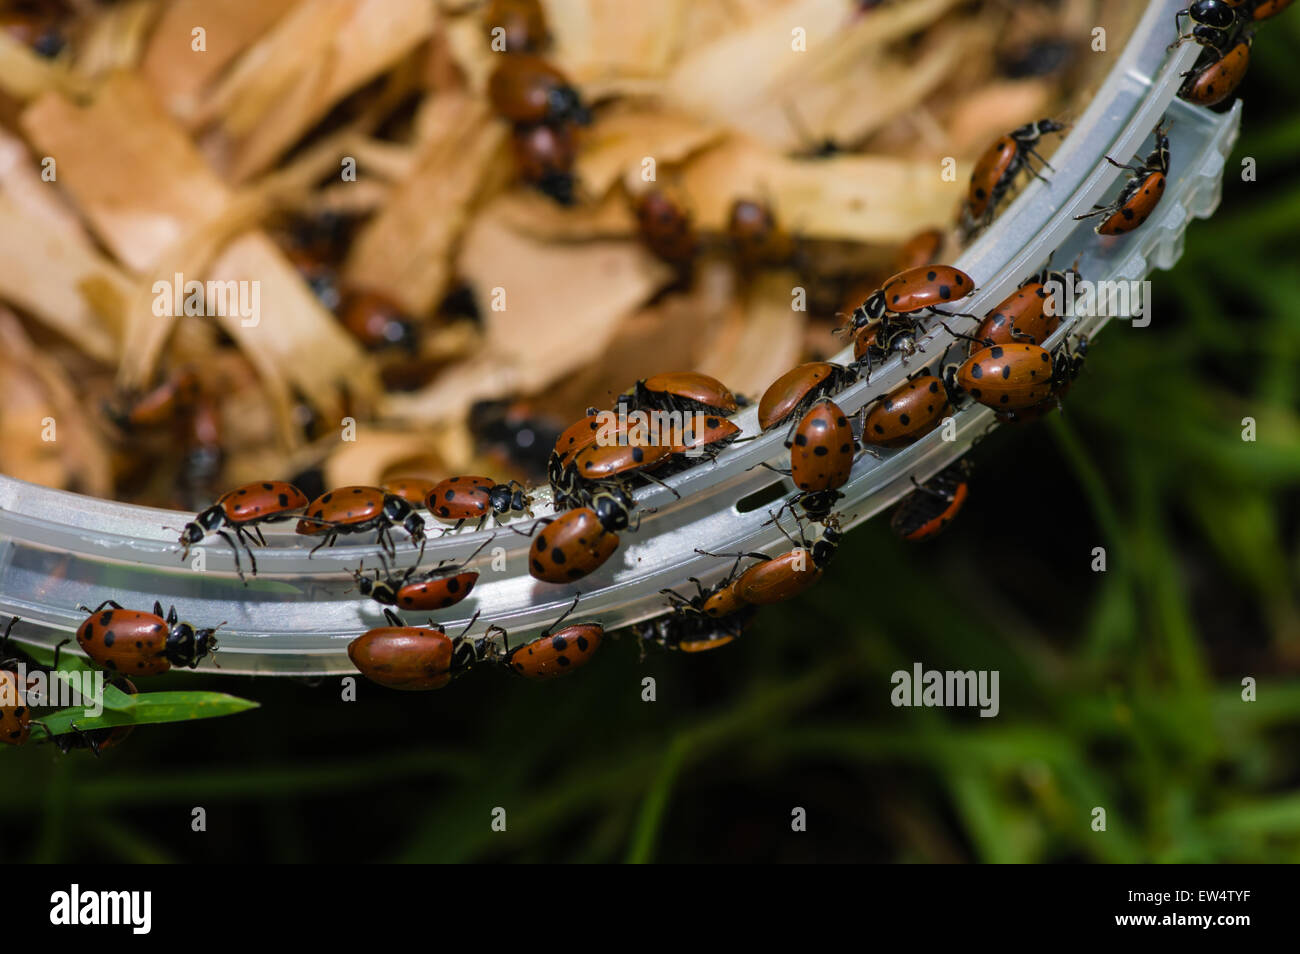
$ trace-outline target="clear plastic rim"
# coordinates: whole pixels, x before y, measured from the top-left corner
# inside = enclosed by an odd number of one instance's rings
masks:
[[[201,626],[223,622],[217,673],[315,675],[353,672],[345,647],[356,635],[383,622],[381,607],[357,594],[350,572],[360,564],[378,565],[378,547],[346,541],[307,558],[314,540],[292,534],[292,523],[268,532],[269,547],[258,551],[259,576],[242,585],[225,544],[207,541],[203,573],[182,562],[176,530],[193,515],[114,503],[0,477],[0,613],[23,617],[15,638],[50,646],[69,637],[85,616],[76,607],[113,599],[128,607],[148,608],[156,598]],[[979,285],[961,309],[983,315],[1052,256],[1057,266],[1075,262],[1086,280],[1140,280],[1154,268],[1168,268],[1181,256],[1183,232],[1192,217],[1207,217],[1217,208],[1224,165],[1239,126],[1240,103],[1221,115],[1176,100],[1180,77],[1200,52],[1193,43],[1167,52],[1179,0],[1152,2],[1103,85],[1053,157],[1050,181],[1032,183],[955,263]],[[474,613],[510,632],[512,645],[543,631],[581,593],[576,619],[594,620],[613,630],[660,614],[667,608],[659,591],[694,576],[708,584],[724,576],[730,561],[698,555],[695,550],[779,552],[789,546],[764,507],[742,514],[735,504],[773,484],[774,476],[756,465],[784,459],[783,433],[774,432],[724,450],[719,457],[666,480],[682,497],[655,486],[636,493],[643,521],[602,568],[570,587],[532,580],[527,571],[527,537],[499,529],[431,537],[422,562],[462,561],[492,533],[495,540],[469,566],[482,574],[471,596],[437,619],[452,631],[464,626]],[[994,423],[991,410],[975,405],[954,413],[956,440],[945,441],[940,430],[905,448],[859,459],[837,511],[846,530],[878,513],[958,458]],[[1095,235],[1092,222],[1072,219],[1117,189],[1121,172],[1103,161],[1107,154],[1123,162],[1143,153],[1151,131],[1167,110],[1172,121],[1170,178],[1162,203],[1148,222],[1129,236],[1109,239]],[[897,385],[923,364],[933,367],[955,340],[938,324],[921,343],[925,357],[891,361],[835,398],[850,413]],[[1095,335],[1108,319],[1085,317],[1064,321],[1047,346],[1078,334]],[[747,436],[759,433],[752,407],[734,418]],[[411,565],[416,551],[400,541],[398,567]],[[533,511],[540,517],[551,512],[545,489]],[[527,532],[533,523],[525,517],[512,525]],[[850,361],[848,348],[833,360]]]

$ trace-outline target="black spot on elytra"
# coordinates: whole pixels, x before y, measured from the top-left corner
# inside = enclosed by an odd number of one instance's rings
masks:
[[[288,507],[289,503],[289,498],[287,494],[280,494],[278,498],[279,504],[282,507]]]
[[[826,456],[829,452],[828,448],[824,446],[817,446],[813,452],[815,456]]]
[[[982,365],[977,363],[971,368],[970,375],[973,379],[978,379],[982,378],[983,372]]]

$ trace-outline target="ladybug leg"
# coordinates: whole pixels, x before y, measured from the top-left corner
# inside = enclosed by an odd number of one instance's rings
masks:
[[[217,533],[231,548],[234,557],[237,573],[243,582],[247,583],[242,568],[239,552],[239,546],[233,538],[223,530],[218,530]]]
[[[337,532],[330,532],[323,538],[321,542],[314,547],[309,553],[309,559],[316,552],[323,547],[332,545],[335,541],[337,537]]]
[[[59,665],[59,660],[61,648],[72,641],[71,636],[61,641],[55,646],[53,663],[51,668],[58,671]],[[6,631],[6,639],[7,641],[8,631]],[[12,628],[12,622],[9,627]]]
[[[762,467],[780,475],[787,477],[791,476],[791,472],[789,469],[783,470],[766,462],[762,462],[754,466],[757,467]],[[787,447],[790,446],[787,442]]]
[[[80,604],[77,609],[91,614],[95,614],[101,612],[105,606],[110,606],[114,609],[119,610],[123,608],[120,604],[115,601],[110,599],[102,602],[96,608],[92,609]]]
[[[92,735],[82,730],[74,723],[69,726],[77,737],[92,753],[96,759],[101,758],[101,749],[99,744]],[[71,747],[70,742],[66,742],[60,746],[65,755]],[[67,745],[66,749],[62,745]]]
[[[770,559],[768,555],[757,552],[741,552],[719,553],[696,548],[695,552],[706,556],[720,558],[736,557],[736,567],[744,558],[752,558],[764,562]]]
[[[662,487],[672,493],[676,499],[681,499],[681,495],[672,487],[650,473],[643,471],[638,471],[639,476]]]

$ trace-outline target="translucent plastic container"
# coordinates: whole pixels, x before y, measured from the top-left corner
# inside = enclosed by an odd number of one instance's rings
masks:
[[[52,645],[72,634],[85,616],[76,607],[113,599],[130,608],[148,609],[155,599],[177,606],[182,617],[202,626],[221,622],[219,672],[310,675],[353,671],[345,650],[352,637],[382,622],[382,607],[358,595],[350,572],[361,563],[378,566],[378,548],[343,540],[307,559],[315,539],[293,535],[291,523],[268,532],[269,547],[257,551],[259,574],[245,586],[236,575],[229,548],[218,540],[206,542],[206,571],[191,571],[176,544],[179,528],[194,515],[118,504],[0,478],[0,613],[22,616],[21,637]],[[1102,87],[1052,158],[1050,181],[1031,183],[955,264],[976,279],[978,292],[961,303],[961,310],[983,315],[1049,259],[1062,268],[1076,261],[1085,280],[1141,280],[1154,268],[1169,268],[1181,255],[1184,230],[1192,217],[1208,217],[1218,205],[1224,164],[1237,134],[1241,104],[1222,114],[1190,106],[1174,98],[1181,79],[1200,51],[1193,43],[1168,52],[1179,0],[1152,2]],[[667,480],[682,497],[655,486],[636,494],[643,517],[638,533],[623,533],[620,548],[604,566],[572,587],[539,583],[527,573],[528,537],[502,530],[471,566],[482,574],[471,596],[437,619],[455,632],[475,614],[510,631],[512,644],[541,632],[581,593],[576,619],[596,620],[613,629],[661,614],[667,608],[659,591],[695,576],[708,583],[722,578],[731,561],[699,555],[696,550],[778,552],[790,547],[763,507],[742,514],[735,505],[778,480],[758,463],[788,461],[780,428]],[[993,423],[992,412],[976,404],[955,413],[957,440],[944,441],[940,430],[900,450],[859,458],[838,511],[848,528],[881,512],[912,490],[911,478],[924,481],[960,457]],[[1076,223],[1074,216],[1115,195],[1125,174],[1103,160],[1139,161],[1151,147],[1151,130],[1168,114],[1172,161],[1166,194],[1152,217],[1128,237],[1106,238],[1094,234],[1095,219]],[[835,397],[848,413],[901,383],[921,362],[893,360]],[[431,537],[422,563],[464,559],[482,543],[489,530]],[[1097,335],[1106,318],[1065,320],[1047,347],[1076,334]],[[922,343],[930,367],[955,342],[939,325]],[[748,436],[758,432],[753,407],[735,418]],[[416,554],[399,531],[399,566],[409,566]],[[500,546],[507,570],[493,571],[491,555]],[[550,513],[545,491],[535,513]]]

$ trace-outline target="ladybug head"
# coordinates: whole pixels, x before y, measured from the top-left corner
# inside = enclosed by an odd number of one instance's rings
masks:
[[[1235,10],[1222,0],[1198,0],[1185,11],[1191,20],[1199,24],[1216,28],[1229,28],[1236,22],[1237,15]]]
[[[577,90],[570,86],[564,85],[550,90],[548,94],[548,119],[553,122],[572,122],[584,126],[589,125],[591,121],[591,114],[582,103]]]
[[[198,544],[207,534],[216,530],[223,526],[226,521],[225,511],[220,504],[216,504],[197,514],[195,520],[186,524],[182,530],[179,541],[187,551],[190,547]]]
[[[500,514],[508,513],[512,509],[518,509],[513,507],[515,494],[511,486],[504,484],[498,484],[490,489],[488,496],[490,505],[494,512]]]
[[[597,495],[593,499],[591,505],[603,529],[609,532],[621,531],[629,526],[631,512],[634,506],[632,499],[622,488],[615,487],[608,491]]]
[[[886,296],[884,290],[877,290],[862,303],[853,313],[853,319],[852,330],[856,331],[871,321],[882,318],[888,310]]]
[[[216,651],[218,645],[214,633],[223,623],[214,628],[197,629],[187,622],[180,621],[172,624],[166,642],[164,654],[173,665],[195,668],[200,660]]]

